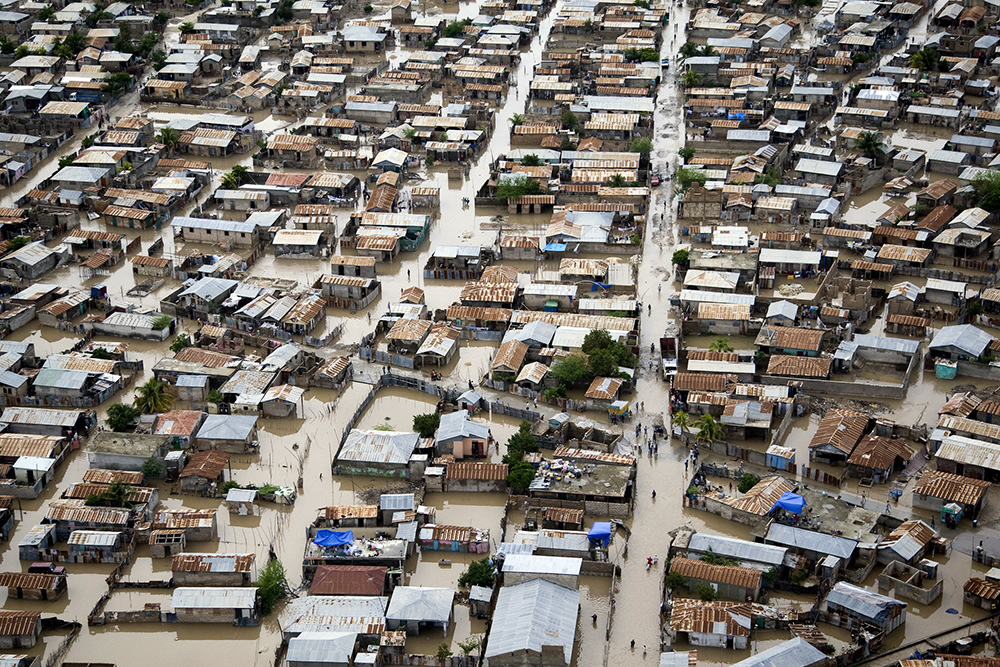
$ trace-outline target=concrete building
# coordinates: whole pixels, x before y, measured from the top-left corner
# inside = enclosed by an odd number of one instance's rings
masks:
[[[537,579],[543,579],[565,587],[575,589],[579,588],[579,579],[582,566],[582,560],[578,558],[572,558],[515,554],[510,554],[504,558],[501,570],[505,587]]]
[[[177,618],[177,622],[186,623],[226,623],[241,627],[257,626],[259,619],[257,588],[249,587],[227,588],[223,587],[209,588],[182,587],[173,589],[172,600],[172,609]]]
[[[216,586],[231,587],[250,586],[253,574],[254,554],[227,554],[184,553],[173,556],[171,568],[172,578],[176,586]]]

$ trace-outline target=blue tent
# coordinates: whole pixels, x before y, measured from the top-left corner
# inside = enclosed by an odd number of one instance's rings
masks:
[[[608,544],[610,540],[611,530],[611,524],[608,522],[598,522],[593,524],[588,534],[588,538],[591,540],[597,540],[603,542],[604,544]]]
[[[549,242],[543,249],[544,251],[549,252],[565,252],[567,248],[567,244],[554,242]]]
[[[353,531],[345,531],[319,530],[314,540],[315,544],[321,546],[338,546],[351,544],[354,540],[353,535]]]
[[[806,504],[804,499],[801,495],[790,492],[786,492],[780,497],[775,506],[782,508],[795,514],[801,515],[802,511]]]

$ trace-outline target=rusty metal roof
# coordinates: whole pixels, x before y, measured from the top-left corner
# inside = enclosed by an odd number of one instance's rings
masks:
[[[0,433],[0,457],[17,458],[23,456],[46,458],[50,458],[56,448],[63,438],[55,436],[24,434]]]
[[[506,323],[510,322],[513,312],[509,309],[490,307],[477,307],[458,305],[452,305],[447,308],[446,316],[449,321],[457,319]]]
[[[758,588],[761,584],[762,572],[756,569],[737,566],[713,565],[701,560],[697,560],[686,558],[674,558],[670,563],[670,573],[677,573],[686,577],[747,588]]]
[[[577,524],[582,522],[584,513],[583,509],[571,509],[551,507],[546,509],[544,516],[544,520],[565,523],[570,523]]]
[[[71,484],[63,494],[63,498],[80,499],[86,499],[91,496],[107,491],[107,484],[88,482],[79,482]],[[131,486],[125,498],[130,503],[146,503],[150,502],[153,493],[156,489]]]
[[[594,379],[585,394],[585,397],[600,400],[612,400],[616,397],[623,382],[620,378],[599,377]]]
[[[734,384],[738,380],[736,375],[701,373],[676,373],[673,379],[673,389],[681,391],[697,391],[720,392],[725,391],[729,385]]]
[[[832,446],[849,456],[864,433],[869,421],[870,416],[864,413],[834,408],[828,411],[821,421],[818,430],[809,443],[808,447]]]
[[[220,368],[226,366],[239,358],[228,355],[191,346],[183,349],[175,355],[175,360],[197,363],[207,367],[216,368]]]
[[[553,458],[580,459],[592,460],[607,463],[622,465],[634,465],[636,461],[636,457],[632,455],[607,453],[596,450],[572,448],[564,445],[560,445],[554,450]]]
[[[761,480],[746,493],[739,497],[731,500],[728,504],[735,509],[759,516],[765,515],[771,511],[784,493],[793,491],[794,487],[786,480],[778,475]]]
[[[892,468],[897,458],[901,458],[905,462],[909,461],[916,453],[904,441],[870,434],[864,437],[847,460],[847,463],[877,470],[888,470]]]
[[[140,472],[123,471],[100,469],[95,468],[86,470],[83,475],[82,480],[89,483],[110,485],[115,482],[121,482],[132,485],[138,485],[142,484],[144,475]]]
[[[431,327],[431,323],[429,320],[415,319],[401,319],[397,321],[386,335],[386,340],[395,340],[409,342],[420,342],[425,339]]]
[[[255,556],[251,554],[182,553],[174,556],[172,560],[171,572],[229,573],[251,573]]]
[[[974,596],[989,600],[994,600],[1000,598],[1000,583],[991,582],[977,577],[974,577],[969,579],[963,587],[964,591]]]
[[[705,602],[693,599],[675,598],[668,625],[671,630],[692,633],[719,634],[749,637],[751,632],[752,605],[746,603],[724,602]]]
[[[381,595],[383,591],[388,568],[376,566],[346,565],[321,565],[317,568],[309,590],[309,595],[355,595],[370,596]]]
[[[825,331],[818,329],[810,329],[798,327],[764,327],[759,335],[758,341],[762,335],[770,346],[795,350],[812,351],[820,351]]]
[[[0,611],[0,636],[14,636],[33,635],[36,627],[39,622],[41,612],[33,611]]]
[[[322,510],[323,515],[326,520],[355,519],[364,518],[377,518],[379,507],[376,505],[341,505],[337,506],[328,506]]]
[[[196,476],[210,480],[214,480],[221,476],[228,465],[230,460],[230,454],[214,450],[195,453],[178,477],[183,478]]]
[[[832,362],[831,358],[807,357],[802,357],[786,355],[773,355],[769,361],[767,373],[771,375],[786,375],[800,377],[815,377],[824,378],[828,376]]]
[[[501,345],[497,352],[493,362],[491,366],[491,370],[502,369],[507,369],[513,372],[517,372],[521,366],[529,347],[523,342],[515,340],[509,340]]]
[[[460,295],[460,300],[492,303],[513,304],[518,288],[517,283],[503,283],[476,281],[465,284]]]
[[[36,589],[55,590],[61,581],[66,579],[66,575],[34,573],[8,572],[2,572],[0,575],[0,587],[14,587],[26,589]]]
[[[90,507],[83,505],[83,500],[52,500],[45,516],[47,522],[56,522],[63,521],[81,523],[87,523],[123,526],[128,524],[131,514],[130,510],[104,507]]]
[[[195,410],[171,410],[160,415],[156,418],[154,430],[154,435],[180,435],[189,436],[193,434],[202,417],[203,412]]]
[[[138,266],[147,266],[164,267],[168,265],[170,261],[169,259],[162,257],[155,257],[144,255],[136,255],[130,259],[132,264]]]
[[[508,466],[504,464],[477,462],[467,462],[463,461],[449,464],[447,468],[447,479],[453,479],[476,480],[497,480],[506,479],[508,472]]]
[[[975,505],[985,496],[991,485],[987,480],[980,480],[935,470],[929,470],[922,475],[913,488],[913,493],[967,505]]]

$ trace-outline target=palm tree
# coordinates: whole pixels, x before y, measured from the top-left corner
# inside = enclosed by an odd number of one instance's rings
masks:
[[[513,114],[509,120],[510,124],[514,127],[518,126],[524,123],[524,115],[517,113]]]
[[[699,47],[695,44],[691,42],[687,42],[681,46],[679,50],[680,55],[685,58],[696,56],[699,52]]]
[[[866,131],[861,133],[855,141],[855,147],[865,155],[877,161],[880,156],[885,152],[882,146],[882,138],[878,132],[870,131]]]
[[[718,337],[710,345],[710,351],[727,353],[735,351],[734,349],[730,344],[730,339],[727,337]]]
[[[621,188],[626,186],[626,181],[624,177],[621,173],[616,173],[611,176],[605,183],[606,186],[612,188]]]
[[[236,165],[231,169],[231,173],[237,178],[240,183],[244,182],[249,173],[249,168],[243,165]]]
[[[131,404],[120,403],[109,406],[107,413],[106,424],[112,431],[119,432],[126,432],[141,412]]]
[[[105,498],[111,501],[116,507],[129,507],[132,505],[127,500],[132,491],[132,487],[127,483],[120,481],[116,481],[109,485],[107,491],[105,491]]]
[[[700,56],[710,56],[714,55],[714,48],[710,45],[706,45],[700,49]]]
[[[166,393],[167,383],[152,377],[151,379],[144,384],[138,387],[138,394],[135,403],[145,414],[161,413],[169,410],[172,406],[174,401],[174,397]]]
[[[673,414],[672,421],[672,425],[679,427],[683,432],[688,432],[691,424],[690,416],[684,411],[679,411]]]
[[[699,428],[699,432],[696,436],[696,440],[706,444],[723,438],[725,433],[723,425],[710,414],[704,414],[695,422],[695,426]]]
[[[222,176],[221,185],[223,189],[231,190],[235,189],[239,187],[239,182],[237,178],[231,173],[227,173]]]
[[[170,149],[176,148],[179,143],[180,132],[172,127],[163,127],[158,134],[158,142]]]
[[[923,48],[911,55],[909,59],[910,66],[922,70],[936,70],[938,61],[940,57],[936,49],[930,48]]]
[[[684,74],[683,80],[684,86],[689,88],[696,86],[700,84],[702,80],[701,74],[693,70],[687,70]]]

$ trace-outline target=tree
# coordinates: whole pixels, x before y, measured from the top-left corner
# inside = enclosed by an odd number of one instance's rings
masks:
[[[66,167],[72,165],[75,159],[75,155],[67,155],[60,158],[58,164],[60,168]]]
[[[84,137],[81,141],[81,146],[84,148],[89,148],[93,146],[96,141],[96,135],[91,135]]]
[[[458,580],[459,586],[464,587],[479,586],[487,588],[493,588],[496,576],[496,570],[488,557],[478,560],[472,561],[467,568],[460,576]]]
[[[672,591],[677,589],[686,585],[687,579],[682,575],[676,572],[671,572],[664,578],[664,583],[665,587]]]
[[[121,164],[117,169],[118,173],[124,173],[132,170],[133,166],[131,162],[127,161]]]
[[[627,182],[624,176],[620,173],[614,173],[605,183],[605,185],[610,188],[623,188],[627,186]]]
[[[15,53],[15,58],[19,59],[31,54],[29,49],[26,45],[22,44],[16,48]]]
[[[236,165],[231,169],[230,173],[236,177],[239,184],[245,182],[249,175],[249,168],[243,165]]]
[[[675,251],[672,256],[672,264],[679,265],[683,266],[688,264],[689,260],[689,251],[686,249],[680,249]]]
[[[632,4],[634,6],[646,9],[650,9],[650,4],[649,0],[634,0]]]
[[[445,28],[442,34],[447,38],[454,38],[462,36],[464,33],[465,27],[472,24],[471,19],[463,19],[465,20],[450,22]]]
[[[22,248],[32,241],[31,240],[30,237],[24,236],[18,236],[9,240],[7,247],[6,252],[12,252]]]
[[[440,415],[437,413],[428,413],[414,416],[413,421],[413,427],[414,431],[418,432],[422,438],[429,438],[434,436],[440,424]]]
[[[910,66],[914,68],[926,71],[932,71],[937,69],[940,55],[936,49],[928,47],[919,50],[911,55],[909,59]]]
[[[715,55],[714,48],[710,45],[705,45],[700,49],[699,54],[704,57],[709,57]]]
[[[173,322],[173,318],[167,315],[161,315],[153,320],[152,325],[153,329],[157,331],[161,331],[168,328],[172,326]]]
[[[710,345],[709,350],[715,352],[721,352],[726,353],[733,352],[734,350],[730,343],[730,339],[727,337],[717,337]]]
[[[168,127],[163,127],[158,134],[157,139],[160,143],[171,149],[176,148],[179,143],[180,136],[180,132],[174,128]]]
[[[521,163],[523,166],[532,167],[536,167],[541,165],[540,159],[537,154],[531,153],[533,154],[528,154],[523,157]]]
[[[758,479],[751,474],[745,472],[739,479],[737,488],[740,493],[746,493],[758,483]]]
[[[990,212],[1000,211],[1000,172],[993,170],[983,171],[976,175],[972,182],[974,190],[979,199],[978,206]]]
[[[522,420],[518,430],[508,439],[507,446],[507,452],[503,458],[503,462],[511,466],[522,461],[524,454],[529,453],[537,452],[539,449],[537,441],[531,431],[532,424],[526,420]]]
[[[0,37],[0,51],[4,54],[13,54],[17,48],[18,43],[9,37],[5,35]]]
[[[653,143],[649,138],[641,137],[635,137],[631,142],[628,151],[643,154],[649,154],[653,149]]]
[[[781,173],[779,169],[774,167],[766,169],[764,173],[755,175],[753,182],[756,184],[764,184],[770,187],[774,187],[782,183]]]
[[[684,432],[688,432],[691,424],[690,416],[684,411],[679,411],[674,413],[671,420],[673,425],[679,427]]]
[[[695,44],[691,42],[687,42],[681,46],[678,52],[683,58],[693,57],[699,54],[699,47]]]
[[[447,660],[452,656],[452,652],[447,642],[443,642],[437,647],[436,657],[440,660]]]
[[[711,414],[704,414],[695,422],[695,426],[699,429],[699,433],[695,436],[699,442],[708,443],[724,438],[724,428],[721,423],[714,418]]]
[[[148,480],[153,480],[162,478],[164,476],[165,470],[164,464],[158,459],[151,456],[141,465],[141,471],[144,477]]]
[[[53,6],[49,5],[40,10],[37,15],[39,21],[47,22],[54,17],[56,13],[56,10]]]
[[[525,461],[521,460],[509,466],[509,471],[506,480],[509,486],[512,491],[521,491],[529,487],[535,476],[535,471],[531,464]]]
[[[696,592],[700,600],[704,602],[712,602],[718,600],[718,594],[714,587],[707,584],[702,584],[696,587]]]
[[[167,383],[156,378],[152,378],[137,388],[138,394],[135,405],[145,413],[149,414],[167,412],[172,406],[175,398],[166,392]]]
[[[566,110],[561,114],[560,119],[563,129],[574,130],[578,128],[579,124],[576,114],[569,110]]]
[[[160,11],[155,15],[153,23],[157,26],[161,27],[165,26],[169,22],[170,16],[166,11]]]
[[[501,200],[516,200],[527,195],[536,194],[541,191],[540,185],[537,181],[528,179],[526,175],[522,174],[516,174],[511,178],[503,179],[497,186],[495,197]]]
[[[697,86],[702,82],[702,78],[701,74],[693,70],[688,70],[684,73],[683,80],[683,85],[688,88]]]
[[[391,423],[381,423],[372,428],[374,429],[372,430],[390,432],[394,431],[394,428]]]
[[[194,24],[190,22],[183,22],[179,27],[180,33],[185,34],[194,32]]]
[[[551,366],[550,373],[563,384],[571,386],[592,378],[593,374],[588,362],[587,357],[581,354],[572,354],[567,357],[558,361]]]
[[[687,189],[691,184],[696,182],[703,186],[707,181],[707,175],[701,170],[685,167],[677,169],[675,176],[675,180],[678,186],[683,190]]]
[[[686,162],[692,159],[696,152],[694,148],[685,146],[678,150],[678,155]]]
[[[115,432],[127,432],[140,414],[140,410],[130,404],[122,403],[118,403],[108,407],[107,416],[105,422],[109,429]]]
[[[257,589],[261,607],[261,614],[265,616],[270,614],[277,602],[286,595],[287,585],[285,570],[280,560],[271,558],[258,578]]]
[[[97,347],[92,351],[90,356],[95,359],[108,360],[113,358],[111,354],[103,347]]]
[[[524,115],[519,113],[514,113],[509,120],[509,121],[513,128],[523,124],[525,119],[524,120]]]
[[[180,333],[171,344],[169,349],[173,352],[176,353],[183,349],[191,346],[191,341],[189,337],[186,333]]]
[[[868,157],[876,160],[885,153],[883,148],[881,135],[877,132],[871,131],[864,131],[859,135],[855,141],[855,148]]]
[[[206,398],[207,402],[216,404],[223,403],[225,399],[223,395],[218,389],[213,389],[207,394]]]
[[[473,651],[478,649],[482,646],[483,640],[483,635],[473,635],[465,640],[457,642],[457,644],[462,651],[464,655],[468,656]]]
[[[596,351],[590,355],[588,360],[593,374],[597,377],[608,377],[615,378],[620,374],[618,362],[610,351],[601,349]]]
[[[113,503],[117,507],[125,507],[130,506],[128,498],[132,492],[132,488],[130,484],[122,481],[115,481],[109,485],[104,494],[107,500]]]

